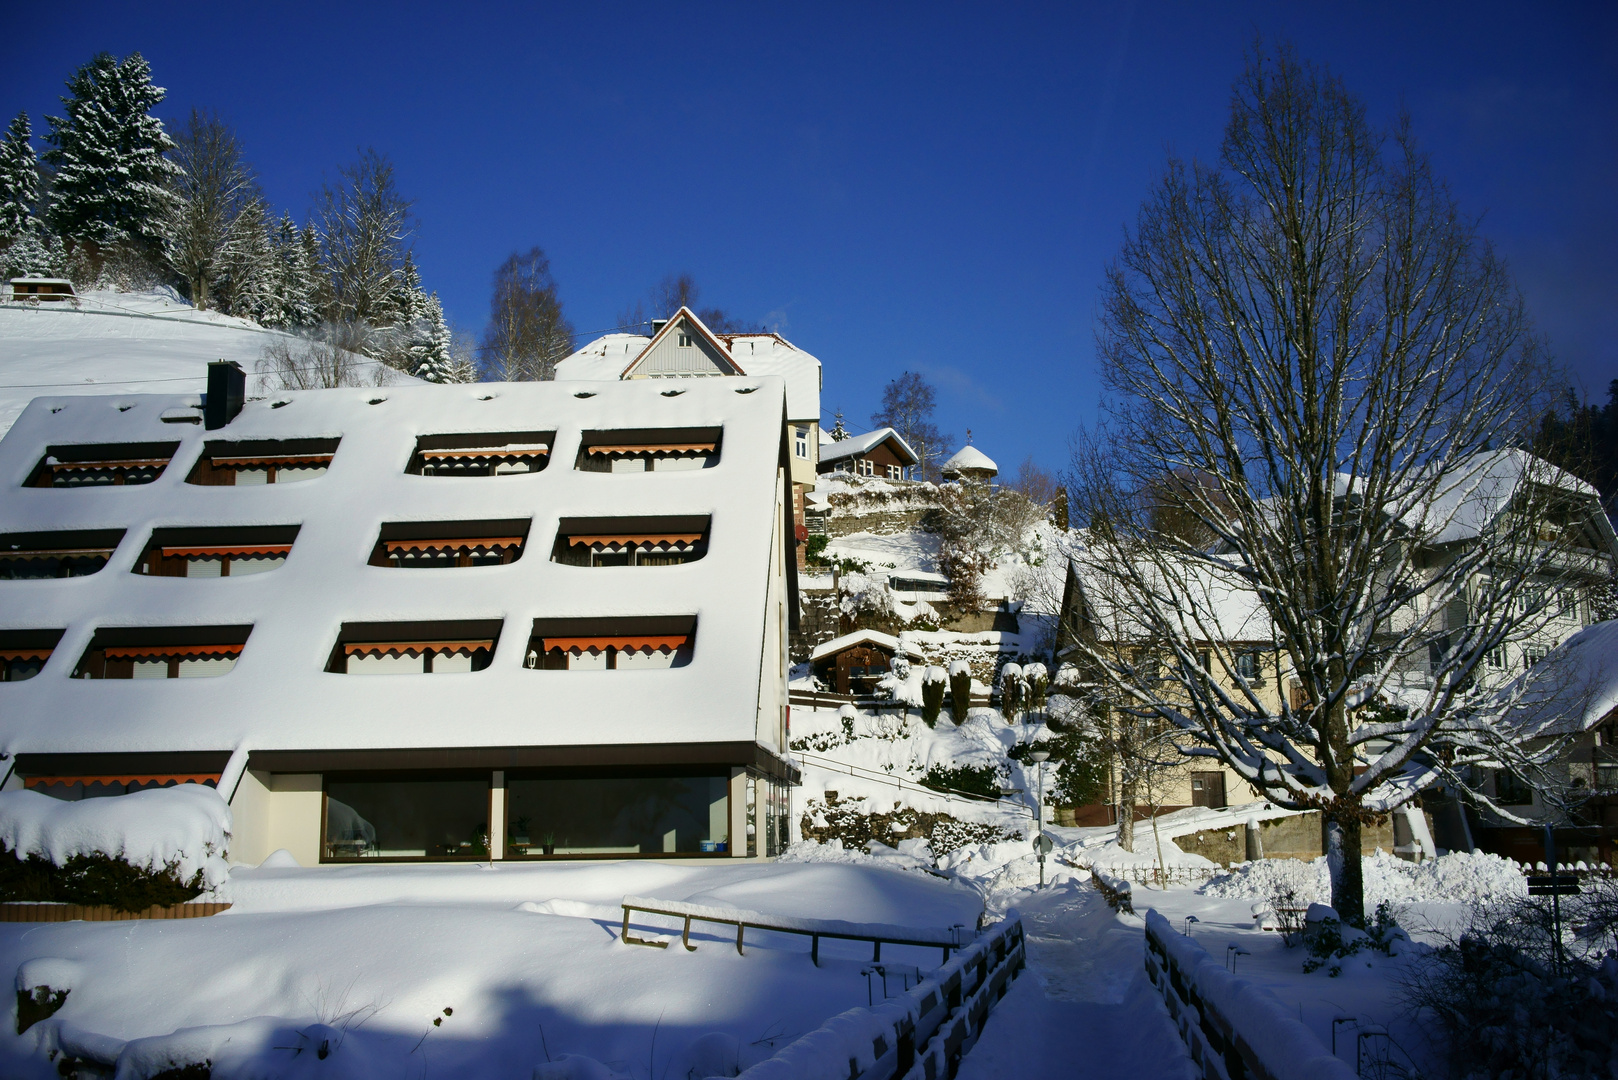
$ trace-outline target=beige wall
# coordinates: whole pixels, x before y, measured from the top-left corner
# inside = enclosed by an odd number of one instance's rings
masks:
[[[321,775],[315,774],[273,774],[249,770],[244,775],[232,799],[233,833],[228,859],[234,863],[256,865],[274,851],[285,848],[305,867],[319,864],[322,805]]]

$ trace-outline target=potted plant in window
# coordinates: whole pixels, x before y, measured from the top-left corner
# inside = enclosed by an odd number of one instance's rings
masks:
[[[554,855],[555,851],[555,841],[554,832],[545,832],[542,837],[542,851],[544,855],[549,856]]]

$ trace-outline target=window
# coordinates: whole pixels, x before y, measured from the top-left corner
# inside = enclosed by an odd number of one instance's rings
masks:
[[[797,425],[795,431],[796,456],[806,460],[809,456],[809,427],[805,425]]]
[[[682,564],[700,559],[706,552],[710,521],[707,515],[634,518],[565,518],[560,521],[552,561],[566,565],[600,567],[607,566],[662,566]]]
[[[338,447],[339,439],[302,439],[295,440],[209,441],[187,479],[186,483],[201,486],[252,486],[290,483],[314,479],[325,474]]]
[[[471,673],[483,670],[491,663],[501,629],[500,620],[464,620],[450,621],[381,623],[344,623],[325,669],[333,673],[355,675],[435,674]]]
[[[858,475],[866,477],[874,476],[874,462],[864,458],[857,459],[857,467]]]
[[[575,466],[578,471],[621,473],[693,471],[715,466],[719,461],[721,428],[628,429],[584,432]]]
[[[1520,589],[1516,597],[1518,612],[1525,614],[1542,612],[1546,606],[1546,588],[1542,585],[1530,583],[1525,583]]]
[[[525,658],[525,667],[536,670],[559,671],[659,670],[682,667],[689,663],[694,646],[695,618],[688,616],[667,617],[536,619]]]
[[[1531,805],[1533,801],[1533,789],[1527,782],[1510,770],[1497,770],[1494,775],[1496,800],[1503,805]]]
[[[386,777],[329,777],[325,783],[322,861],[343,861],[359,859],[488,859],[489,851],[490,776],[481,774],[458,777],[401,775]]]
[[[406,469],[406,473],[437,477],[469,477],[523,475],[542,471],[547,464],[555,433],[551,430],[521,432],[450,434],[421,436]]]
[[[1547,647],[1530,645],[1523,648],[1525,666],[1530,668],[1544,660],[1548,652]]]
[[[369,561],[372,566],[406,569],[457,568],[506,565],[521,557],[532,519],[497,519],[478,521],[401,522],[383,524]]]
[[[886,474],[888,479],[893,480],[903,480],[903,467],[895,464],[890,464],[886,466]]]
[[[29,487],[60,488],[137,485],[151,483],[161,475],[179,446],[177,442],[139,443],[49,446],[27,482]]]
[[[677,334],[677,344],[679,348],[694,348],[694,341],[692,335],[682,332]]]
[[[546,776],[507,775],[506,785],[506,857],[514,859],[549,856],[566,857],[638,854],[717,854],[729,851],[729,784],[727,775],[666,775],[648,771],[648,775]]]
[[[123,537],[124,529],[0,534],[0,580],[16,580],[78,577],[95,573],[104,567]]]
[[[288,526],[205,528],[167,528],[154,530],[132,572],[149,576],[198,578],[245,577],[274,570],[281,566],[289,555],[300,526]]]
[[[1508,663],[1506,647],[1502,645],[1491,649],[1485,654],[1485,661],[1488,667],[1497,670],[1504,670]]]
[[[253,628],[247,626],[107,628],[97,631],[75,670],[75,678],[124,680],[141,679],[174,679],[222,676],[231,672]]]
[[[62,630],[39,631],[35,630],[0,631],[0,682],[16,682],[30,679],[39,674],[62,636]]]
[[[1238,651],[1235,655],[1235,673],[1239,679],[1253,686],[1263,686],[1261,657],[1260,650],[1252,649]]]

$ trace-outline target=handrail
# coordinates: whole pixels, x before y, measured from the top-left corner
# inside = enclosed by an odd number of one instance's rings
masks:
[[[849,775],[864,774],[856,778],[868,779],[897,786],[900,790],[904,790],[906,785],[904,779],[804,751],[794,750],[789,753],[794,754],[807,766],[811,757],[825,763],[819,767],[828,768],[835,766],[836,771],[848,771]],[[927,786],[912,780],[909,784],[910,789],[946,799],[967,801],[978,806],[1007,804],[1021,811],[1027,811],[1031,808],[1025,803],[1003,798],[991,798],[954,789],[940,789]]]

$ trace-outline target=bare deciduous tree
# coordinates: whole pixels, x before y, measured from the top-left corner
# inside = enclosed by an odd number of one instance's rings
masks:
[[[885,385],[880,408],[870,417],[873,427],[891,426],[919,457],[917,468],[923,479],[937,479],[939,464],[954,441],[954,435],[940,433],[933,419],[936,403],[936,394],[933,387],[918,373],[906,371]]]
[[[262,241],[264,204],[257,182],[243,155],[242,147],[233,130],[215,114],[192,109],[186,126],[177,133],[170,157],[181,171],[168,182],[173,196],[159,225],[168,264],[185,281],[190,300],[198,309],[208,309],[225,263],[236,256],[237,272],[248,253],[243,247],[254,239],[245,227],[252,226]]]
[[[371,330],[363,323],[325,323],[305,336],[278,335],[262,351],[256,367],[260,392],[390,385],[398,379],[397,373],[382,362],[368,358],[364,353],[370,345]]]
[[[1505,722],[1489,658],[1543,626],[1569,549],[1542,539],[1544,524],[1586,494],[1525,454],[1498,451],[1536,415],[1546,365],[1506,269],[1465,220],[1402,124],[1381,133],[1339,81],[1283,52],[1264,56],[1262,45],[1237,83],[1218,165],[1171,162],[1107,275],[1098,348],[1108,398],[1102,424],[1077,451],[1070,482],[1091,523],[1083,573],[1112,590],[1139,633],[1080,637],[1079,648],[1121,709],[1169,722],[1189,754],[1218,758],[1278,806],[1323,811],[1334,904],[1345,919],[1363,918],[1360,827],[1439,779],[1486,797],[1469,765],[1514,761],[1521,772],[1545,758]],[[1220,623],[1231,595],[1249,596],[1292,679],[1286,690],[1223,674],[1239,668]],[[1143,639],[1162,648],[1160,679],[1134,661]]]
[[[509,381],[555,379],[555,364],[571,352],[574,332],[564,313],[545,253],[537,246],[524,253],[514,253],[495,271],[490,321],[483,340],[483,361],[496,378]]]
[[[320,262],[330,281],[333,311],[327,314],[335,321],[385,324],[408,250],[414,222],[410,203],[397,191],[392,163],[373,149],[367,149],[351,164],[340,169],[337,183],[324,185],[316,198],[315,216],[320,242]]]
[[[646,299],[637,301],[619,314],[618,325],[621,330],[639,333],[649,333],[652,320],[667,318],[683,307],[689,308],[713,333],[721,334],[764,332],[764,326],[733,317],[719,307],[697,308],[701,291],[693,275],[688,270],[667,276],[650,290]]]

